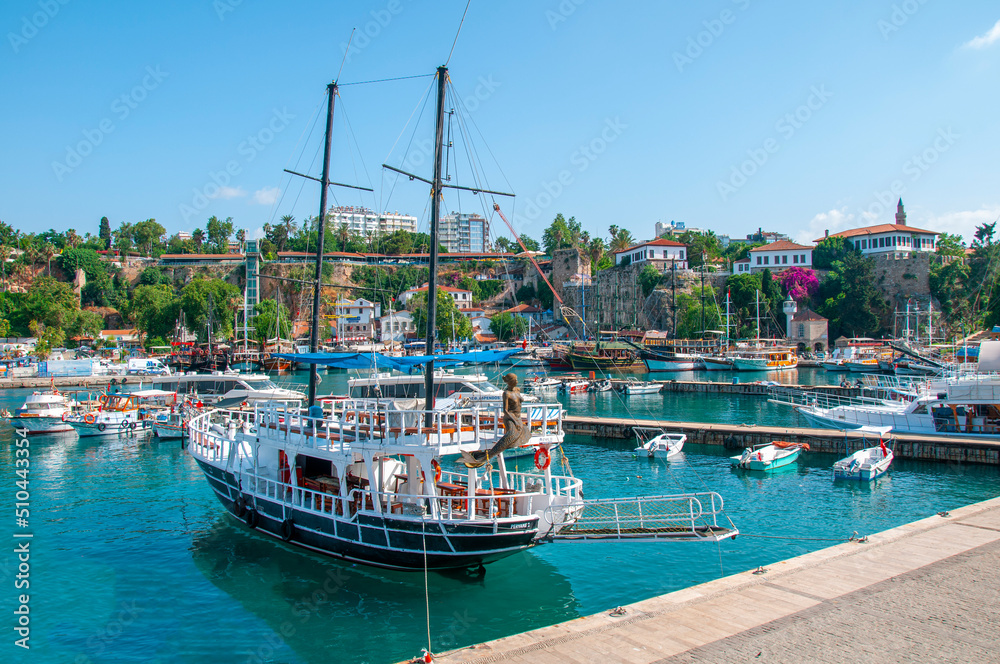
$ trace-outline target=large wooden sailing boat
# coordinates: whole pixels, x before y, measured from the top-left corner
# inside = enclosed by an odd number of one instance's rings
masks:
[[[312,365],[308,410],[277,404],[262,404],[249,411],[216,410],[191,420],[189,449],[224,507],[248,527],[291,544],[333,556],[381,567],[412,570],[473,567],[555,539],[686,540],[713,541],[734,536],[737,530],[718,524],[723,499],[715,493],[584,501],[581,479],[558,473],[552,461],[564,437],[560,404],[528,404],[522,414],[520,395],[509,383],[501,402],[466,402],[460,395],[435,398],[435,359],[480,359],[491,352],[501,359],[514,351],[490,351],[443,356],[434,355],[438,233],[442,188],[463,188],[442,182],[443,124],[447,68],[437,68],[437,120],[433,179],[403,173],[432,185],[426,357],[392,358],[374,353],[316,353],[324,214],[329,176],[329,151],[336,83],[328,85],[329,93],[311,343],[313,352],[298,358]],[[316,401],[316,364],[349,368],[384,366],[404,362],[425,368],[424,407],[389,399],[351,398],[334,402],[328,415]],[[535,449],[535,472],[509,471],[504,449],[515,438]],[[444,468],[445,458],[453,454],[476,462]]]

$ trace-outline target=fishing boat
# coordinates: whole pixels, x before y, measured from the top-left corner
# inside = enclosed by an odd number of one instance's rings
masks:
[[[630,378],[620,385],[620,391],[627,395],[642,395],[659,393],[662,388],[662,384],[657,382],[647,381],[639,381],[633,378]]]
[[[794,349],[787,347],[767,346],[744,349],[731,356],[732,368],[741,371],[775,371],[793,369],[797,368],[797,358]]]
[[[117,392],[104,394],[99,396],[96,408],[66,417],[66,422],[72,426],[80,437],[106,436],[148,432],[152,430],[154,417],[164,409],[176,404],[177,394],[170,391],[154,389],[147,389],[126,393]]]
[[[881,439],[878,446],[862,449],[834,463],[833,468],[834,479],[846,479],[862,481],[871,481],[886,473],[894,458],[893,452]]]
[[[53,387],[46,391],[36,391],[27,396],[24,403],[12,413],[6,413],[5,416],[10,425],[17,429],[25,430],[30,434],[55,433],[73,431],[73,426],[65,421],[72,413],[72,405],[65,395]]]
[[[641,431],[637,426],[636,433],[642,444],[633,451],[639,456],[646,456],[650,458],[659,458],[666,459],[678,455],[682,450],[687,438],[685,434],[664,432],[658,429],[653,431],[660,433],[644,441]]]
[[[802,451],[810,449],[807,443],[792,443],[781,441],[774,441],[769,444],[759,445],[746,448],[741,455],[731,457],[731,465],[739,469],[758,471],[768,471],[787,466],[795,462]]]
[[[719,356],[702,356],[701,359],[705,370],[712,371],[729,370],[733,369],[733,363],[732,358],[725,356],[717,355]]]
[[[599,369],[603,370],[627,368],[637,364],[638,358],[633,349],[624,344],[610,343],[599,343],[593,348],[582,346],[575,346],[564,354],[566,358],[574,370],[589,369]]]
[[[310,353],[297,356],[300,363],[348,368],[424,365],[423,407],[413,399],[351,398],[331,403],[329,413],[316,401],[317,373],[310,370],[307,410],[287,404],[259,403],[250,410],[216,409],[193,418],[189,424],[189,451],[220,501],[232,515],[263,535],[324,554],[379,567],[406,570],[473,568],[547,542],[562,540],[678,540],[715,541],[737,535],[735,528],[718,524],[723,500],[713,493],[585,501],[582,479],[558,473],[550,461],[564,439],[561,404],[528,404],[523,415],[516,377],[508,373],[501,402],[472,402],[456,395],[435,398],[435,363],[457,358],[434,353],[438,230],[442,187],[457,187],[442,180],[443,131],[447,67],[437,71],[438,100],[433,180],[385,166],[406,176],[428,182],[433,187],[427,308],[426,356],[395,358],[373,353],[317,353],[319,300],[323,255],[322,240],[317,248]],[[327,125],[317,235],[324,238],[331,139],[336,83],[327,85]],[[508,448],[534,447],[534,469],[530,472],[509,470],[504,457]],[[500,361],[512,351],[487,351],[469,355],[475,360]],[[462,463],[445,468],[443,457],[459,455]]]

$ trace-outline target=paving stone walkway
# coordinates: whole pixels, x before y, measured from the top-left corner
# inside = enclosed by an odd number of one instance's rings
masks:
[[[1000,497],[874,535],[865,543],[842,544],[774,564],[764,574],[743,573],[626,606],[624,616],[598,614],[437,656],[437,664],[515,663],[520,664],[653,664],[683,662],[826,662],[1000,662],[1000,509]]]

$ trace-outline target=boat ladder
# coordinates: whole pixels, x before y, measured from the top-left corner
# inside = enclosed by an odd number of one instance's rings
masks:
[[[554,505],[547,509],[546,516],[555,526],[547,537],[553,540],[576,541],[654,541],[669,540],[692,541],[717,541],[736,537],[739,531],[723,513],[723,498],[715,492],[574,501],[569,505]],[[720,514],[729,525],[719,525]]]

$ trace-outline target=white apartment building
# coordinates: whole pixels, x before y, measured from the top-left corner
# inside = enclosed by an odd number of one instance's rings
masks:
[[[687,248],[684,244],[663,238],[658,238],[653,240],[632,246],[622,251],[615,253],[615,264],[619,265],[627,261],[633,264],[646,261],[652,262],[658,267],[663,268],[675,264],[677,269],[687,269]]]
[[[450,294],[454,300],[459,309],[468,308],[472,306],[472,292],[467,290],[438,285],[438,290]],[[418,293],[426,293],[430,287],[427,283],[422,286],[402,292],[398,297],[398,301],[401,305],[405,306],[412,297]]]
[[[411,314],[406,311],[390,312],[392,313],[379,319],[380,338],[382,342],[402,342],[406,340],[407,334],[416,332],[414,321]]]
[[[781,240],[751,249],[749,253],[749,264],[750,272],[755,273],[767,269],[773,272],[779,272],[792,267],[811,268],[813,247],[794,243],[789,241]],[[736,272],[740,273],[741,266],[738,260]]]
[[[439,239],[440,243],[445,246],[449,253],[484,253],[488,251],[489,245],[489,221],[475,213],[457,213],[453,212],[440,218]]]
[[[344,299],[337,301],[334,305],[334,326],[338,333],[338,337],[349,339],[354,338],[360,338],[371,339],[373,335],[373,322],[381,316],[381,305],[362,298],[353,301]]]
[[[345,224],[350,232],[365,235],[370,233],[381,234],[386,234],[399,230],[403,230],[416,233],[418,221],[416,217],[395,212],[384,212],[380,214],[364,207],[356,206],[343,206],[331,208],[328,213],[329,219],[328,223],[330,228],[336,229]]]

